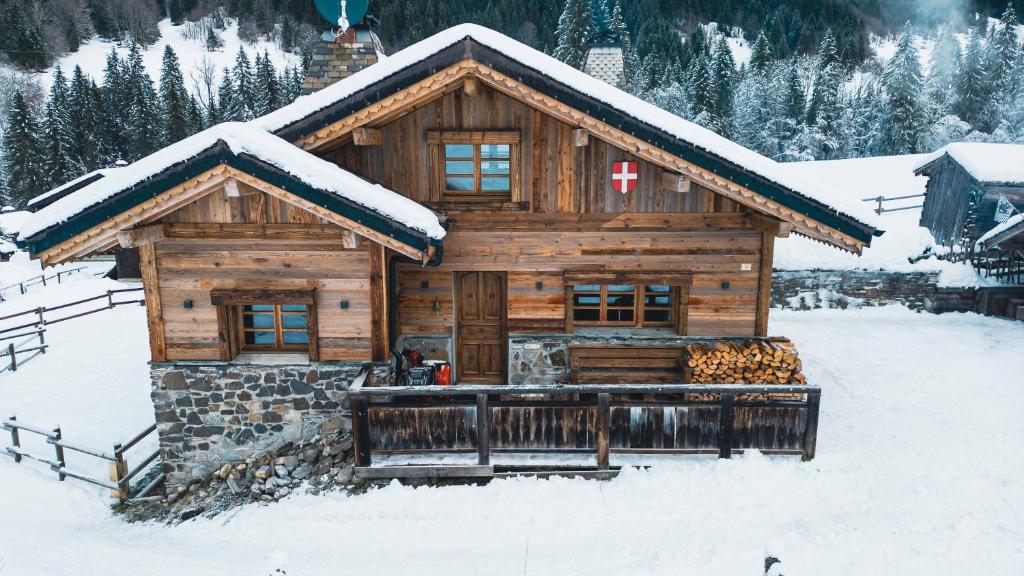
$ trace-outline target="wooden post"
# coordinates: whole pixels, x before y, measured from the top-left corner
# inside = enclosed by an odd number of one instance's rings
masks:
[[[371,456],[369,432],[368,411],[368,404],[366,399],[360,398],[352,398],[353,441],[355,461],[356,467],[367,467],[371,465]]]
[[[8,349],[11,360],[10,361],[10,367],[12,372],[17,371],[17,365],[15,345],[13,342],[8,345]]]
[[[11,443],[14,448],[20,448],[20,438],[19,429],[16,427],[11,427]],[[21,455],[16,453],[14,456],[15,463],[20,463],[22,458]],[[12,415],[9,420],[16,423],[17,417]]]
[[[609,470],[609,465],[610,405],[610,395],[607,393],[598,393],[597,420],[597,468],[600,470]]]
[[[44,339],[45,330],[41,329],[37,333],[39,341],[40,351],[41,355],[46,353],[45,337]]]
[[[478,394],[476,411],[477,419],[477,425],[478,463],[483,466],[489,465],[490,443],[490,424],[491,418],[487,394]]]
[[[123,457],[122,444],[115,444],[114,449],[115,461],[110,463],[109,470],[109,476],[111,481],[117,485],[117,490],[113,491],[111,495],[122,501],[126,501],[129,497],[129,487],[128,482],[123,479],[127,476],[128,469],[127,463]]]
[[[388,361],[390,356],[388,326],[387,262],[385,249],[381,244],[374,242],[369,244],[369,270],[371,346],[372,361]]]
[[[38,320],[37,325],[41,326],[45,325],[45,319],[44,317],[45,307],[38,307],[36,310],[38,316]]]
[[[720,425],[719,436],[719,458],[731,458],[732,440],[732,434],[734,422],[734,394],[730,392],[721,393]]]
[[[108,309],[112,309],[114,306],[112,295],[113,294],[112,290],[108,290],[107,293],[108,305]]]
[[[806,419],[806,423],[803,441],[803,453],[802,460],[807,461],[811,460],[815,457],[816,445],[816,436],[818,423],[820,403],[820,390],[808,392],[807,396]]]
[[[64,448],[58,444],[54,444],[56,460],[58,466],[55,471],[57,472],[59,481],[64,481],[66,477],[64,473],[65,461]],[[53,439],[59,442],[62,438],[62,432],[59,426],[53,429]]]

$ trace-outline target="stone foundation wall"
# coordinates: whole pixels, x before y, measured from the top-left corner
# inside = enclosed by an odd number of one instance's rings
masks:
[[[913,310],[935,312],[974,311],[976,288],[938,288],[938,273],[913,272],[907,273],[854,270],[819,270],[773,271],[771,302],[773,308],[793,309],[842,308],[902,304]]]
[[[219,362],[171,362],[151,365],[152,394],[168,494],[193,481],[204,479],[227,463],[238,463],[278,448],[289,442],[307,442],[319,434],[351,429],[347,390],[361,369],[362,363],[317,363],[297,365],[243,365]],[[388,377],[388,366],[376,366],[374,374],[379,377]]]

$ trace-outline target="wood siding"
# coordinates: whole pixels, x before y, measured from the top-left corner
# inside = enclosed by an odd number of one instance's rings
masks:
[[[971,246],[979,238],[998,224],[994,219],[999,196],[1003,195],[1019,210],[1024,210],[1024,187],[989,184],[980,184],[969,175],[966,170],[951,158],[944,156],[927,169],[928,180],[920,224],[929,229],[938,244],[949,247],[960,245]]]
[[[371,315],[369,241],[353,249],[344,248],[343,229],[261,193],[231,198],[219,190],[165,217],[164,221],[171,224],[169,237],[154,244],[167,360],[215,360],[220,358],[216,307],[210,302],[210,291],[216,289],[255,290],[284,290],[311,289],[316,291],[320,360],[369,360],[371,356]],[[185,300],[192,300],[192,308],[184,308]]]

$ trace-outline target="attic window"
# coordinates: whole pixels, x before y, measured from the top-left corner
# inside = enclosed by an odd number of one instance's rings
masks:
[[[436,160],[433,164],[434,199],[450,202],[506,202],[512,200],[518,185],[519,161],[519,131],[428,131],[428,141],[433,156]]]

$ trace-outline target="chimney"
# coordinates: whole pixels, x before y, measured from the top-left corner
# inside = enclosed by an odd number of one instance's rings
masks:
[[[350,27],[343,33],[337,36],[331,31],[324,32],[318,45],[315,49],[308,67],[301,94],[310,94],[350,76],[356,72],[378,62],[378,53],[382,53],[382,47],[376,34],[366,26]]]
[[[602,30],[589,39],[589,47],[584,62],[583,71],[589,75],[616,87],[625,89],[624,59],[622,47],[618,34],[610,30]]]

